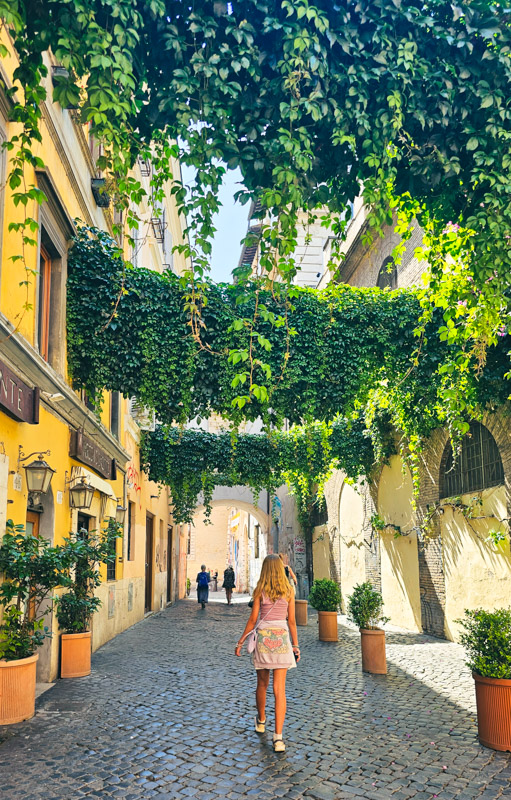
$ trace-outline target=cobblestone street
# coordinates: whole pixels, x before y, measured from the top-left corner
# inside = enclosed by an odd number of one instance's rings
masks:
[[[284,734],[288,752],[278,755],[271,748],[273,701],[268,706],[268,732],[260,737],[253,731],[255,676],[247,655],[237,661],[232,651],[248,614],[247,606],[210,604],[204,612],[190,599],[151,617],[116,638],[93,656],[93,672],[89,678],[61,681],[38,700],[35,718],[26,723],[0,730],[0,766],[3,800],[76,800],[83,798],[169,799],[195,797],[204,800],[255,798],[315,798],[319,800],[387,799],[492,800],[511,797],[511,756],[483,748],[477,743],[473,684],[459,646],[425,636],[396,632],[388,634],[388,676],[372,676],[361,673],[358,632],[343,623],[338,644],[319,643],[315,616],[306,628],[298,628],[303,662],[288,676],[288,713]]]

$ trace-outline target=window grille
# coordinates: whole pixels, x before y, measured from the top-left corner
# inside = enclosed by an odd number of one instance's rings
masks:
[[[444,451],[440,473],[440,498],[457,496],[504,484],[504,473],[498,447],[492,435],[486,427],[477,422],[473,422],[468,433],[462,441],[461,449],[456,461],[450,441],[446,446]]]
[[[389,288],[394,290],[397,286],[397,267],[391,257],[387,257],[383,263],[380,269],[377,280],[377,287],[381,289]]]

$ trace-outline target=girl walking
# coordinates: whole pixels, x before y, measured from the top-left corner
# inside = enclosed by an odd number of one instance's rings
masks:
[[[285,686],[287,670],[295,667],[300,658],[295,617],[294,591],[287,579],[282,560],[276,555],[268,555],[263,562],[260,578],[253,595],[253,604],[252,611],[243,633],[235,648],[235,655],[239,657],[244,641],[252,631],[256,631],[256,643],[253,652],[253,663],[257,673],[256,701],[258,714],[255,720],[255,729],[257,733],[264,733],[266,720],[266,698],[270,677],[270,671],[273,671],[273,690],[275,701],[275,731],[273,735],[273,747],[276,752],[284,752],[283,728],[286,711],[286,701]]]

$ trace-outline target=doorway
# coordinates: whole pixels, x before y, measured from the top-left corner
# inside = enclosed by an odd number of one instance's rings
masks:
[[[27,511],[26,520],[26,534],[39,538],[39,521],[40,517],[38,513],[31,511]],[[34,598],[29,601],[29,617],[32,621],[36,616],[36,603]]]
[[[152,611],[153,564],[153,538],[154,518],[148,514],[146,517],[146,549],[145,572],[145,613]]]
[[[167,537],[167,603],[170,603],[172,599],[172,552],[173,530],[172,526],[168,526]]]

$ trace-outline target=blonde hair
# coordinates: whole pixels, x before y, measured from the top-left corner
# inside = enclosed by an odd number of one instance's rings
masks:
[[[284,565],[279,555],[273,554],[265,557],[263,563],[259,580],[253,595],[254,599],[261,596],[264,593],[273,603],[280,598],[290,599],[293,595],[294,591],[289,582],[286,575]]]

